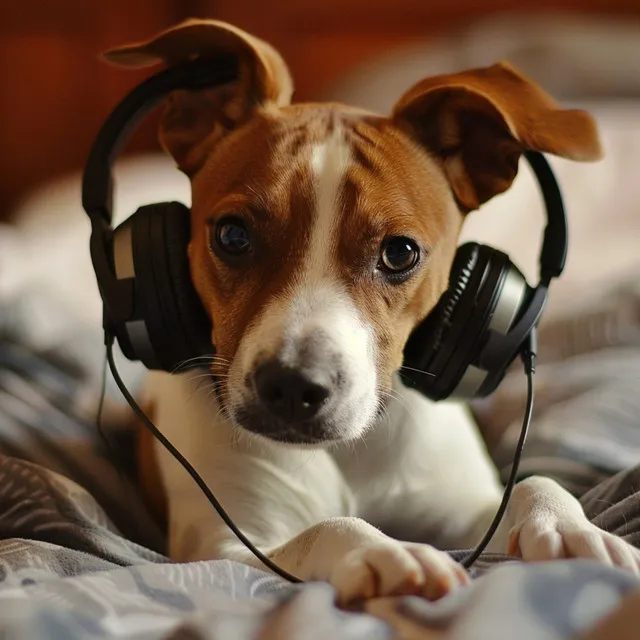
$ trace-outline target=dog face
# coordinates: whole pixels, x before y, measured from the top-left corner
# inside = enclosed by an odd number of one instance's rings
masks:
[[[190,251],[196,284],[214,319],[214,340],[219,353],[232,362],[227,385],[229,413],[242,425],[274,438],[310,442],[357,436],[372,422],[393,372],[401,365],[402,347],[413,325],[430,309],[445,286],[461,218],[440,171],[409,138],[383,119],[335,106],[295,106],[256,116],[209,156],[193,182],[194,236]]]
[[[509,187],[517,172],[519,156],[527,147],[579,160],[593,160],[601,154],[595,127],[588,113],[562,110],[544,92],[505,64],[422,81],[401,98],[389,118],[334,104],[290,104],[292,84],[284,62],[271,46],[233,27],[215,21],[189,21],[149,41],[109,52],[109,60],[134,67],[161,61],[171,64],[195,57],[235,56],[240,71],[236,82],[198,92],[177,91],[168,98],[160,133],[163,144],[192,182],[192,237],[188,252],[194,285],[213,322],[212,339],[218,354],[213,372],[219,378],[218,396],[230,419],[245,429],[277,441],[314,445],[360,437],[372,424],[389,391],[393,373],[401,367],[403,347],[412,329],[430,312],[447,285],[463,215]]]

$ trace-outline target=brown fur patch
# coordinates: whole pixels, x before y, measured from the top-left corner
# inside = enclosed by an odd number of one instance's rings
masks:
[[[392,374],[402,364],[402,352],[409,333],[431,310],[446,287],[462,218],[453,204],[448,186],[438,165],[407,137],[385,119],[372,117],[358,120],[347,134],[351,144],[358,151],[348,172],[342,211],[340,255],[342,274],[358,307],[376,330],[377,338],[379,379],[388,384]],[[422,250],[423,262],[418,271],[403,284],[389,284],[374,268],[384,239],[394,236],[406,236],[416,241]],[[366,155],[375,169],[356,161]]]
[[[394,119],[398,125],[411,132],[425,147],[441,158],[446,175],[462,209],[468,211],[476,209],[491,198],[509,188],[517,173],[520,155],[528,148],[575,160],[592,161],[603,157],[595,119],[585,111],[563,109],[540,87],[506,63],[499,63],[492,66],[423,79],[412,88],[398,101],[394,109]]]

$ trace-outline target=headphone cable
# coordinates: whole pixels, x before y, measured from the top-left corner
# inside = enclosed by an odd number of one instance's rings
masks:
[[[527,381],[527,396],[524,416],[519,439],[517,444],[509,477],[503,493],[502,500],[494,518],[483,538],[476,547],[461,563],[465,569],[470,569],[483,553],[495,534],[504,516],[514,487],[517,481],[517,476],[520,462],[532,417],[534,402],[534,380],[537,343],[537,329],[533,327],[526,344],[521,353],[521,358],[523,362]]]
[[[224,522],[253,555],[257,558],[269,569],[291,583],[301,583],[300,579],[281,568],[260,551],[235,524],[208,486],[192,465],[164,435],[146,415],[137,403],[127,388],[119,374],[114,359],[113,350],[114,336],[106,333],[105,340],[108,364],[116,384],[127,402],[144,425],[151,433],[182,466],[198,486]]]
[[[106,357],[111,373],[122,395],[143,424],[150,432],[181,465],[198,486],[223,521],[252,554],[273,572],[291,583],[299,583],[303,581],[280,567],[260,551],[236,525],[199,474],[191,464],[146,415],[127,388],[118,372],[113,353],[114,336],[109,333],[105,333]],[[536,345],[536,329],[534,328],[521,354],[527,379],[527,398],[524,419],[509,478],[505,488],[500,506],[490,526],[480,543],[461,563],[465,569],[469,569],[480,557],[493,537],[506,512],[510,497],[516,482],[519,465],[532,416],[534,400],[534,388],[533,379],[535,371]]]

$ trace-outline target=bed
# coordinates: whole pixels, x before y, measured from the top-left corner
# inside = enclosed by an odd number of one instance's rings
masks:
[[[312,639],[439,638],[473,640],[480,638],[576,638],[640,591],[640,580],[621,571],[585,561],[524,565],[493,555],[476,565],[474,586],[432,605],[412,597],[372,601],[364,611],[344,613],[334,606],[332,589],[323,584],[292,586],[267,573],[225,560],[176,565],[164,557],[164,537],[139,497],[131,464],[132,434],[127,431],[107,431],[109,448],[96,436],[94,414],[95,384],[87,363],[100,359],[100,333],[73,321],[67,308],[49,299],[47,311],[75,327],[75,353],[61,345],[54,349],[37,347],[22,328],[30,323],[27,311],[32,303],[43,307],[41,297],[35,289],[18,309],[0,304],[0,534],[0,638],[67,638]],[[553,381],[565,393],[578,383],[582,391],[552,405],[555,411],[581,410],[595,393],[602,416],[585,425],[573,424],[571,442],[565,442],[567,424],[547,418],[545,407],[537,418],[523,468],[528,473],[542,471],[555,477],[582,498],[586,511],[600,525],[640,545],[640,467],[624,468],[640,449],[637,394],[628,394],[639,378],[640,350],[637,344],[624,350],[628,379],[599,367],[608,360],[621,364],[620,352],[582,344],[586,351],[540,368],[541,385]],[[548,327],[541,346],[554,347],[553,337],[581,330],[579,325],[559,322]],[[579,374],[583,357],[591,358],[598,372],[585,385]],[[606,426],[607,460],[592,439]],[[604,305],[597,313],[614,315],[618,307]],[[512,393],[510,411],[517,413],[518,394]],[[626,302],[640,306],[640,298],[630,293]],[[487,412],[485,424],[497,425]]]
[[[224,560],[177,565],[164,556],[164,536],[136,490],[131,432],[105,424],[109,447],[96,435],[95,414],[103,355],[99,326],[100,309],[87,254],[88,228],[77,203],[77,174],[34,191],[16,211],[17,228],[0,227],[0,638],[283,639],[440,638],[447,640],[519,638],[525,640],[615,637],[606,624],[638,629],[640,581],[624,572],[585,561],[524,565],[502,557],[487,557],[477,565],[473,586],[432,605],[412,597],[372,600],[363,611],[341,611],[334,606],[332,590],[325,584],[290,585],[267,573]],[[593,521],[640,546],[640,393],[640,303],[638,238],[640,184],[629,171],[640,161],[640,92],[618,68],[621,81],[595,96],[576,82],[566,101],[589,100],[601,119],[610,160],[592,169],[589,179],[569,165],[553,161],[568,200],[573,237],[568,274],[555,293],[541,336],[537,410],[521,473],[553,476],[580,498]],[[491,43],[494,57],[520,51],[520,67],[527,66],[524,34],[535,43],[554,59],[586,69],[581,53],[592,49],[574,41],[573,57],[557,52],[571,46],[570,33],[588,33],[565,23],[565,38],[544,40],[543,35],[564,29],[557,19],[537,26],[508,19],[502,23],[479,24],[450,41],[402,52],[370,65],[362,80],[348,78],[326,93],[368,106],[390,98],[376,88],[400,69],[427,70],[446,64],[467,66],[488,53],[481,43]],[[540,217],[532,181],[523,173],[512,192],[492,203],[467,226],[465,234],[505,247],[531,274],[536,254],[529,239],[537,236]],[[501,470],[507,473],[524,400],[523,377],[514,370],[493,397],[472,407],[490,450]],[[119,168],[122,188],[116,203],[121,217],[139,204],[163,198],[159,190],[188,202],[188,186],[164,158],[148,156],[126,160]],[[626,25],[608,40],[631,52],[640,40]],[[122,363],[126,381],[135,389],[142,372],[138,366]],[[112,385],[107,386],[107,402],[120,401]],[[454,62],[447,53],[454,44],[459,53]]]

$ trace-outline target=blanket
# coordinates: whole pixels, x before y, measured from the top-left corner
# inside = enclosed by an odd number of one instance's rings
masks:
[[[610,615],[640,588],[640,581],[621,571],[583,560],[526,565],[505,557],[487,556],[475,568],[473,585],[433,604],[411,597],[372,600],[363,611],[344,612],[335,607],[331,587],[320,582],[293,586],[268,573],[225,560],[176,565],[164,555],[164,538],[138,495],[131,457],[131,433],[108,433],[109,447],[96,437],[94,407],[86,398],[96,398],[95,373],[86,371],[86,362],[99,363],[102,345],[98,334],[77,332],[73,350],[38,351],[25,336],[25,324],[0,303],[0,638],[12,638],[279,639],[439,638],[461,640],[484,638],[576,638]],[[640,398],[629,393],[629,374],[640,369],[640,348],[625,334],[624,343],[599,345],[597,349],[579,348],[559,359],[549,356],[541,367],[538,385],[563,383],[568,391],[543,401],[534,423],[523,472],[551,471],[579,497],[592,521],[640,546],[640,467],[627,464],[638,448]],[[517,392],[516,371],[494,398],[474,408],[488,436],[492,424],[502,424],[494,454],[507,457],[522,395]],[[575,420],[566,430],[545,415],[563,410],[569,415],[590,416],[588,427],[581,432]],[[585,381],[585,367],[567,364],[587,356],[611,361]],[[598,397],[603,401],[599,422],[591,410]],[[611,375],[616,361],[628,375]],[[546,352],[552,353],[552,339],[546,339]]]

